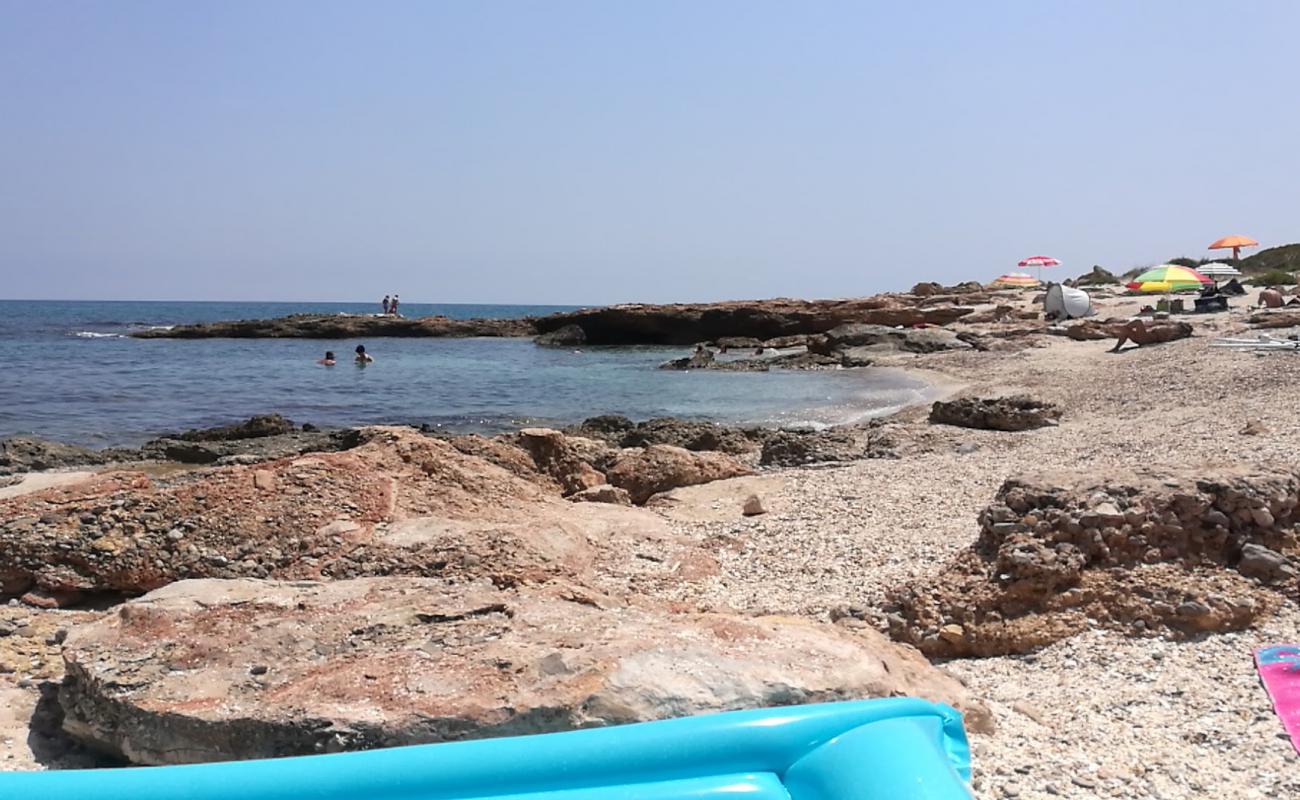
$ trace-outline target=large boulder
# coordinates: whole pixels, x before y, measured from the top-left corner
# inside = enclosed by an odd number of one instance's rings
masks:
[[[843,462],[869,458],[886,458],[895,456],[892,442],[877,425],[863,428],[836,428],[818,431],[776,431],[767,436],[763,443],[760,459],[761,465],[788,467],[827,462]]]
[[[876,324],[849,323],[826,332],[824,342],[819,342],[817,346],[821,352],[830,353],[842,352],[850,348],[857,348],[860,353],[899,351],[925,353],[947,350],[963,350],[972,348],[970,344],[951,331],[935,327],[908,327],[898,328]],[[871,348],[870,352],[860,348]]]
[[[630,451],[616,461],[607,473],[608,483],[627,490],[634,504],[643,504],[654,494],[675,488],[752,474],[753,470],[728,455],[718,452],[695,452],[669,445],[653,445],[641,450]]]
[[[569,584],[499,589],[486,581],[465,586],[429,579],[380,578],[324,583],[203,580],[177,583],[130,602],[71,632],[63,650],[67,677],[60,693],[66,732],[143,765],[260,758],[566,730],[737,709],[856,698],[913,695],[957,705],[976,729],[988,726],[987,712],[955,681],[912,650],[892,644],[872,629],[848,629],[796,618],[673,613],[643,605],[632,606]]]
[[[1176,638],[1246,628],[1296,591],[1296,565],[1300,548],[1295,525],[1300,519],[1300,471],[1254,471],[1225,467],[1185,475],[1044,475],[1007,481],[979,518],[980,534],[974,546],[951,561],[931,581],[915,582],[892,591],[886,610],[892,635],[934,657],[985,656],[1028,651],[1099,625],[1141,636],[1160,632]]]
[[[741,429],[708,421],[673,418],[655,418],[641,423],[623,435],[620,444],[624,447],[642,447],[658,444],[668,444],[694,451],[720,451],[735,455],[753,452],[758,448],[757,443]]]
[[[532,457],[538,469],[553,477],[561,486],[565,495],[572,494],[604,484],[606,480],[603,474],[582,458],[577,449],[570,444],[566,436],[557,430],[542,428],[524,428],[519,433],[519,440],[522,446]]]
[[[549,480],[531,479],[408,428],[370,428],[366,444],[348,451],[294,457],[251,467],[232,466],[172,477],[124,471],[103,473],[87,481],[0,500],[0,578],[8,594],[27,590],[139,593],[190,577],[342,578],[369,575],[495,575],[508,580],[533,580],[558,575],[581,577],[596,569],[615,574],[637,548],[680,554],[658,517],[644,510],[563,501]],[[698,467],[684,478],[730,473]]]
[[[1061,410],[1053,404],[1023,396],[993,398],[961,398],[950,401],[935,401],[928,416],[931,423],[978,429],[1004,431],[1023,431],[1057,424],[1061,416]]]

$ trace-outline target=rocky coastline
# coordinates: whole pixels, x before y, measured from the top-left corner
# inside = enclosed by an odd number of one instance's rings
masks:
[[[931,371],[949,380],[947,396],[878,421],[820,431],[784,431],[687,420],[595,417],[562,430],[529,428],[493,436],[453,436],[401,426],[318,431],[270,415],[216,430],[176,432],[131,450],[94,451],[31,440],[0,442],[0,593],[0,688],[20,712],[5,731],[11,763],[22,768],[74,766],[100,752],[140,765],[270,756],[573,728],[748,706],[905,693],[956,703],[973,735],[977,797],[1261,797],[1300,794],[1295,758],[1252,672],[1251,648],[1300,638],[1300,479],[1293,468],[1300,420],[1285,354],[1252,355],[1207,347],[1210,338],[1279,323],[1240,312],[1188,317],[1191,337],[1113,355],[1097,337],[1137,309],[1133,299],[1098,297],[1100,322],[1047,323],[1033,294],[921,285],[903,301],[891,296],[801,320],[798,301],[765,319],[749,304],[681,312],[685,333],[664,333],[665,311],[567,317],[554,344],[632,338],[786,350],[755,367],[872,365]],[[882,313],[951,315],[918,328]],[[750,321],[712,329],[714,312]]]
[[[632,304],[607,306],[521,319],[480,319],[458,320],[439,316],[411,319],[381,315],[302,314],[279,318],[190,324],[133,332],[136,338],[290,338],[335,339],[389,337],[539,337],[542,344],[641,345],[683,345],[715,341],[729,337],[762,341],[821,333],[851,322],[890,326],[945,325],[973,312],[973,304],[989,300],[990,292],[959,295],[886,295],[846,300],[802,300],[784,299],[660,305]]]

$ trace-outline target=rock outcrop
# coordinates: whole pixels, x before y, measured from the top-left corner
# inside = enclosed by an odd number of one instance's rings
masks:
[[[818,353],[843,353],[851,349],[866,355],[883,352],[899,351],[925,353],[947,350],[966,350],[971,348],[970,344],[951,331],[935,327],[914,328],[910,327],[898,328],[877,324],[851,323],[831,329],[825,333],[824,341],[815,344]]]
[[[917,306],[918,298],[898,295],[882,295],[874,297],[843,300],[805,300],[779,299],[698,304],[652,305],[637,304],[609,306],[562,313],[536,319],[534,323],[541,334],[575,324],[582,328],[590,344],[651,344],[688,345],[731,337],[738,337],[766,341],[780,337],[823,333],[843,324],[853,322],[893,326],[942,325],[950,323],[971,312],[974,308],[954,305]]]
[[[230,466],[164,478],[123,471],[98,474],[86,482],[44,490],[0,501],[0,584],[8,595],[28,590],[140,593],[189,577],[343,578],[368,575],[496,575],[514,581],[560,575],[581,576],[597,566],[617,574],[612,562],[631,557],[636,548],[675,548],[659,519],[645,511],[562,501],[554,479],[535,471],[526,476],[528,455],[515,447],[514,471],[407,428],[369,428],[366,443],[349,451],[293,457],[255,466]],[[693,457],[675,473],[653,458],[640,478],[631,462],[622,471],[624,481],[637,487],[730,476],[730,459],[722,454]]]
[[[1023,396],[993,398],[960,398],[950,401],[935,401],[928,416],[931,423],[978,429],[1014,432],[1056,425],[1061,417],[1061,410],[1053,404]]]
[[[1074,280],[1074,286],[1098,286],[1115,285],[1121,282],[1117,276],[1099,265],[1094,265],[1091,271],[1080,276]]]
[[[655,444],[642,450],[630,451],[616,461],[607,473],[608,483],[627,490],[634,504],[643,504],[655,494],[675,488],[753,474],[753,470],[728,455],[718,452],[693,452],[676,446]]]
[[[0,440],[0,475],[4,475],[44,470],[99,465],[112,461],[133,460],[140,458],[138,452],[123,450],[101,451],[47,440],[35,437],[18,436]]]
[[[273,319],[229,321],[190,324],[133,332],[135,338],[282,338],[349,339],[379,337],[520,337],[532,335],[535,331],[532,319],[476,319],[462,320],[439,316],[415,318],[345,314],[299,314]]]
[[[462,585],[431,579],[381,578],[324,583],[206,580],[177,583],[127,603],[94,623],[73,629],[63,649],[67,678],[60,692],[65,731],[142,764],[167,764],[285,756],[611,725],[733,709],[905,694],[951,703],[967,712],[967,725],[982,730],[990,718],[957,681],[870,629],[851,630],[801,619],[678,612],[635,606],[571,585],[501,588],[486,582]]]
[[[564,347],[569,346],[578,346],[586,343],[586,335],[581,326],[570,324],[547,333],[541,334],[534,338],[535,343],[542,346]]]
[[[1300,518],[1300,474],[1293,471],[1257,472],[1225,468],[1178,476],[1108,476],[1105,480],[1052,476],[1009,480],[980,517],[980,535],[973,548],[954,559],[930,582],[895,589],[886,610],[892,635],[934,657],[981,656],[1026,652],[1099,624],[1139,635],[1162,632],[1175,637],[1244,628],[1296,589],[1296,560],[1300,553],[1295,524]]]
[[[554,478],[560,485],[565,496],[606,484],[604,475],[583,458],[578,449],[560,431],[543,428],[525,428],[519,432],[518,438],[522,446],[531,456],[538,469]]]

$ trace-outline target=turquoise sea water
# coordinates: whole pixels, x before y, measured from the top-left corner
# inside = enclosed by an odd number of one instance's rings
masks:
[[[425,423],[456,431],[498,431],[530,424],[568,424],[599,413],[620,413],[636,419],[673,416],[776,425],[822,424],[861,418],[923,399],[925,384],[896,372],[865,370],[749,373],[657,370],[658,363],[687,354],[687,349],[655,347],[559,349],[536,347],[529,339],[207,340],[132,339],[126,334],[139,328],[200,321],[270,317],[303,312],[376,312],[375,304],[305,303],[0,301],[0,343],[7,368],[0,380],[0,437],[24,433],[95,446],[137,444],[164,431],[228,423],[258,413],[279,412],[296,421],[326,426],[372,423]],[[513,317],[551,313],[560,307],[402,304],[405,316]],[[363,369],[350,362],[351,351],[360,342],[376,359]],[[340,364],[330,369],[315,363],[327,348],[340,354]]]

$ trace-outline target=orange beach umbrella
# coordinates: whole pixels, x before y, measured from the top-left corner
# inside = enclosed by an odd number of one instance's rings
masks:
[[[1234,261],[1239,259],[1239,252],[1241,248],[1258,246],[1258,242],[1248,237],[1240,235],[1232,235],[1217,240],[1207,247],[1207,249],[1231,249],[1233,252],[1233,257]]]

